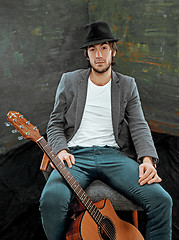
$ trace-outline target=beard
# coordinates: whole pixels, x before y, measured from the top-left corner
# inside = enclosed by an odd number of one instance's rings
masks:
[[[110,69],[111,64],[110,63],[107,67],[101,70],[98,69],[92,66],[91,66],[96,73],[106,73],[104,72],[108,71],[109,67]]]

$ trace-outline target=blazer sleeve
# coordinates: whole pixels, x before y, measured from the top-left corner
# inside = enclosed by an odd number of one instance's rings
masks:
[[[66,82],[66,74],[63,74],[57,89],[54,106],[52,113],[51,113],[49,122],[47,128],[47,139],[50,145],[55,153],[56,154],[65,148],[68,152],[69,148],[68,150],[67,140],[66,139],[64,125],[65,127],[65,122],[66,102],[66,87],[67,89]]]
[[[144,156],[149,156],[153,158],[155,163],[159,162],[158,161],[158,156],[156,150],[148,124],[145,119],[144,116],[138,91],[136,83],[134,79],[131,83],[131,88],[128,93],[130,94],[129,95],[127,102],[126,100],[126,118],[128,122],[129,126],[130,133],[134,144],[137,155],[137,159],[139,163]]]

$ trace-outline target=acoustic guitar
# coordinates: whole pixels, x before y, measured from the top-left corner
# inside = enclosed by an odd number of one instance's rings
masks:
[[[120,219],[115,212],[111,203],[108,199],[106,199],[96,203],[93,203],[89,196],[85,192],[78,183],[65,166],[54,153],[53,151],[43,136],[41,136],[38,129],[34,126],[19,113],[20,112],[10,111],[7,115],[8,120],[21,134],[25,139],[29,139],[37,143],[42,150],[48,157],[55,167],[56,169],[62,176],[75,194],[78,199],[83,206],[85,210],[72,222],[66,235],[66,240],[132,240],[145,240],[141,234],[136,227],[131,224]]]

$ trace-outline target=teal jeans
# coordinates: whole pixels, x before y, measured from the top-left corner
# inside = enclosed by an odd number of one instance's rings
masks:
[[[106,147],[100,147],[96,146],[85,148],[76,146],[78,147],[71,148],[71,153],[75,156],[76,162],[69,170],[84,190],[94,179],[99,179],[106,183],[117,191],[134,200],[143,208],[146,213],[147,217],[146,233],[145,240],[172,240],[172,200],[169,194],[157,182],[151,185],[145,184],[144,186],[140,186],[138,182],[139,176],[139,164],[121,153],[118,148]],[[68,213],[69,205],[74,195],[66,184],[63,179],[57,171],[53,170],[43,190],[40,201],[40,210],[42,219],[42,223],[48,240],[61,240],[65,239],[65,229],[68,218]]]

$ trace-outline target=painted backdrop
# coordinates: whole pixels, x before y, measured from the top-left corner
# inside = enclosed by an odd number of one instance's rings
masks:
[[[79,68],[86,68],[87,64],[82,52],[79,48],[83,40],[82,26],[92,21],[101,20],[107,21],[111,27],[115,36],[120,38],[118,45],[119,50],[117,56],[115,69],[120,72],[135,77],[139,90],[145,115],[152,130],[158,132],[179,135],[178,126],[178,121],[179,111],[178,107],[179,85],[178,74],[179,70],[178,65],[178,11],[177,4],[178,0],[115,0],[111,1],[99,0],[67,0],[63,1],[55,0],[0,0],[0,7],[0,95],[0,153],[4,154],[13,148],[23,144],[24,142],[18,142],[17,135],[11,135],[11,128],[5,128],[6,117],[7,111],[14,110],[20,112],[40,129],[41,133],[45,133],[46,127],[53,104],[55,92],[62,73]]]

